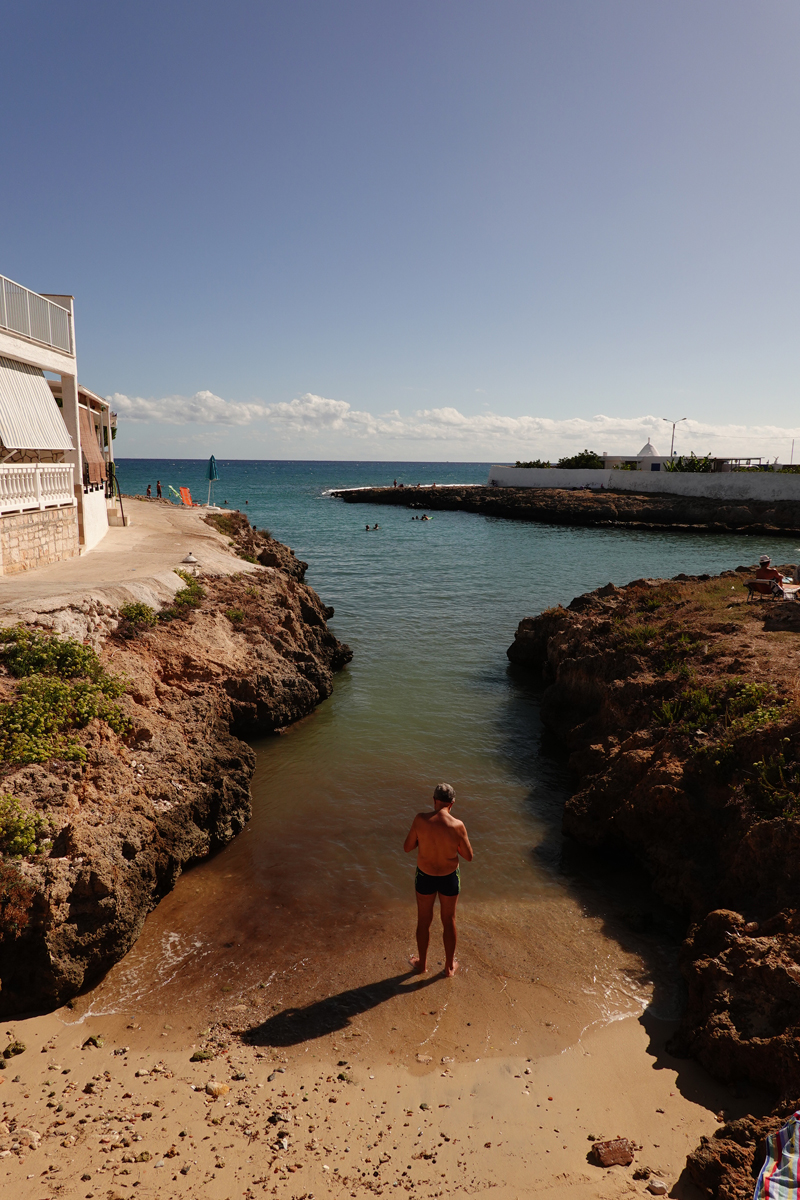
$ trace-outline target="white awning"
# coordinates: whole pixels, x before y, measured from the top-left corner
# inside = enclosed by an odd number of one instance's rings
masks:
[[[72,441],[60,411],[41,370],[32,366],[0,356],[0,440],[6,450],[69,450],[73,448]]]

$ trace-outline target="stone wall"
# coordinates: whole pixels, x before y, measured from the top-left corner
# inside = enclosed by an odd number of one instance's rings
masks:
[[[587,487],[644,494],[657,494],[712,499],[722,501],[753,501],[776,502],[800,499],[800,474],[765,471],[747,471],[703,473],[653,471],[626,471],[610,469],[520,468],[492,464],[487,485],[508,488],[548,488],[567,489]]]
[[[75,506],[0,516],[0,575],[17,574],[79,555],[78,520]]]

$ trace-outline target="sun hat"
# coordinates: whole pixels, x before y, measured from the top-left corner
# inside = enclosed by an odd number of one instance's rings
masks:
[[[759,560],[760,564],[767,564],[771,561],[770,556],[763,554],[765,555],[761,555]]]

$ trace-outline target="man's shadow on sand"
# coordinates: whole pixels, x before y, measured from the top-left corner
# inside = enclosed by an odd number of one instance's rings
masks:
[[[411,995],[429,986],[443,976],[443,972],[421,977],[411,970],[379,981],[350,989],[317,1001],[303,1008],[288,1008],[274,1015],[261,1024],[243,1032],[242,1038],[252,1044],[277,1047],[292,1046],[345,1029],[354,1017],[370,1010],[398,995]]]

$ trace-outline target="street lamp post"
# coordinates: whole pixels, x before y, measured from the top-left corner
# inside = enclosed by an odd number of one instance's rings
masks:
[[[672,435],[670,455],[670,460],[673,454],[674,448],[674,442],[676,425],[689,418],[685,417],[677,421],[670,422],[670,420],[666,418],[662,419],[667,423],[672,423]]]

